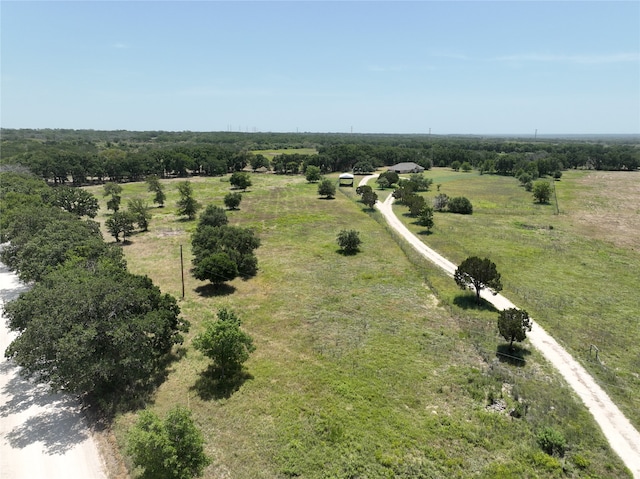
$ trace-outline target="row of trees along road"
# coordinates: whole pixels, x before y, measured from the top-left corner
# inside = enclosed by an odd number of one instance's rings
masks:
[[[49,384],[53,389],[75,394],[108,410],[119,405],[129,405],[145,397],[155,386],[161,377],[174,345],[182,343],[182,335],[190,325],[182,318],[175,298],[160,291],[148,277],[130,274],[120,247],[104,242],[97,223],[61,208],[50,188],[41,180],[27,174],[5,172],[0,174],[0,202],[2,209],[0,232],[3,241],[11,241],[1,252],[2,261],[19,275],[21,280],[32,282],[32,289],[6,304],[5,311],[9,328],[19,334],[5,351],[5,356],[16,362],[24,375]],[[86,216],[94,214],[90,207]]]

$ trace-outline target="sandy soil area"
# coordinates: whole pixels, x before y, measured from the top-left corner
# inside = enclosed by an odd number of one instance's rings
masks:
[[[548,361],[554,365],[584,403],[595,419],[615,452],[619,455],[625,464],[632,472],[635,478],[640,479],[640,434],[612,401],[605,392],[576,360],[543,329],[534,321],[532,330],[528,335],[529,342],[539,350]],[[379,201],[376,205],[390,225],[410,243],[415,249],[450,275],[453,276],[457,266],[427,246],[407,229],[392,211],[393,196],[389,196],[383,203]],[[499,294],[495,295],[485,289],[481,296],[500,310],[516,307],[508,299]],[[361,185],[378,175],[362,178]]]
[[[45,386],[32,383],[19,377],[19,368],[4,358],[4,352],[14,336],[6,327],[4,316],[0,318],[0,427],[0,477],[9,479],[106,479],[102,460],[82,414],[79,404],[74,398],[60,394],[50,394]],[[0,308],[6,302],[18,296],[25,288],[13,273],[0,263]]]

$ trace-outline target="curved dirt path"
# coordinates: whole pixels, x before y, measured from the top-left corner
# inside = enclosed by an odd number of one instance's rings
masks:
[[[602,430],[612,448],[621,458],[636,479],[640,479],[640,434],[622,413],[605,392],[579,363],[536,322],[532,321],[532,331],[527,334],[528,339],[561,374],[587,407]],[[453,277],[457,266],[427,246],[407,229],[394,213],[392,207],[394,199],[390,194],[384,202],[377,202],[376,206],[391,227],[404,237],[418,252],[441,268],[449,275]],[[494,295],[489,291],[483,290],[480,296],[500,310],[516,307],[501,294]],[[362,179],[359,184],[362,185],[379,175],[371,175]]]
[[[83,419],[79,404],[71,396],[49,393],[46,386],[26,381],[18,375],[19,367],[4,358],[4,352],[15,335],[7,329],[4,316],[0,316],[0,477],[10,479],[106,479],[103,464],[90,432]],[[16,297],[27,288],[19,282],[16,276],[0,263],[0,314],[5,303]]]

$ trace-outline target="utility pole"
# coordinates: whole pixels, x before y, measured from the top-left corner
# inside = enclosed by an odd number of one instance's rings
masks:
[[[180,259],[181,271],[182,291],[182,299],[184,299],[185,295],[184,271],[183,262],[183,248],[181,243],[180,246]]]

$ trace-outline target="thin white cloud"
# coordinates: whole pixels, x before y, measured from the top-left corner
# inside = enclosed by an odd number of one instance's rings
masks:
[[[544,54],[531,53],[527,54],[520,54],[497,57],[493,60],[505,62],[542,62],[580,64],[608,64],[615,63],[636,62],[640,61],[640,53],[617,53],[601,55],[562,55]]]
[[[129,46],[124,43],[120,42],[113,44],[113,47],[117,49],[127,49],[128,47]]]

